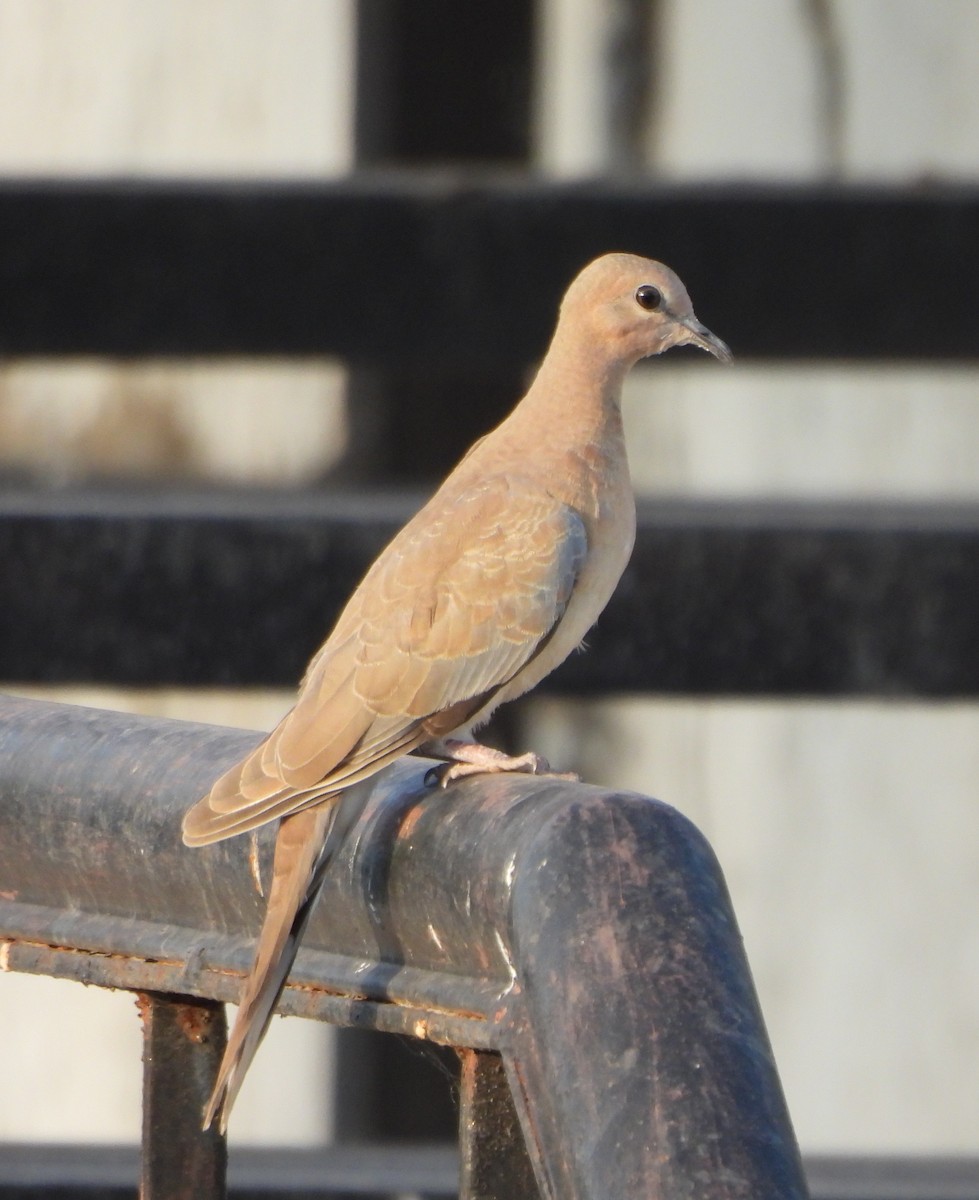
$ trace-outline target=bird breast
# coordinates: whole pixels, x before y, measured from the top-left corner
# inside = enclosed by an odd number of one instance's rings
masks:
[[[634,544],[636,523],[635,504],[620,428],[610,431],[603,440],[566,451],[564,463],[554,464],[546,471],[547,490],[579,513],[584,521],[588,545],[587,554],[563,615],[543,648],[494,696],[490,704],[478,715],[475,725],[485,720],[496,706],[528,692],[579,647],[609,601],[630,558]]]

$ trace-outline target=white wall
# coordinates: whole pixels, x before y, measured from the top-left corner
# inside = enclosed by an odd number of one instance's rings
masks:
[[[349,0],[281,0],[85,0],[5,0],[0,7],[0,165],[5,174],[242,177],[334,175],[348,170],[352,155],[351,28]]]

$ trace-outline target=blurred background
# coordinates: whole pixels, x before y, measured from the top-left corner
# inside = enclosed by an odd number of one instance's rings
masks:
[[[478,21],[434,0],[404,6],[327,0],[0,0],[0,175],[5,178],[329,181],[362,169],[500,170],[552,180],[607,179],[653,184],[744,182],[919,187],[977,181],[979,163],[979,6],[972,0],[547,0],[501,4]],[[960,701],[625,698],[583,702],[544,696],[521,705],[517,739],[589,780],[652,794],[684,810],[713,841],[731,888],[798,1136],[805,1152],[979,1152],[979,710]],[[399,443],[377,399],[385,381],[321,357],[109,360],[63,357],[0,360],[0,478],[7,487],[61,488],[94,481],[325,488],[351,479],[424,486],[450,466],[436,454],[398,475]],[[633,372],[624,402],[636,487],[641,494],[684,498],[979,501],[979,370],[971,363],[740,362],[730,369],[667,358]],[[0,1139],[138,1141],[140,1125],[140,1031],[132,998],[46,978],[0,977],[5,1086],[0,1089]],[[344,1132],[346,1082],[336,1083],[334,1031],[294,1019],[277,1020],[244,1088],[231,1131],[236,1142],[316,1144]],[[27,686],[0,669],[5,691],[265,730],[289,707],[292,691]],[[415,71],[446,76],[458,97],[440,123],[382,112],[393,75],[376,28],[393,20],[432,57],[416,56]],[[489,64],[480,20],[513,37],[510,53]],[[461,52],[449,59],[433,31],[462,19]],[[701,289],[692,295],[700,318],[731,342]],[[652,228],[647,246],[607,246],[675,260]]]

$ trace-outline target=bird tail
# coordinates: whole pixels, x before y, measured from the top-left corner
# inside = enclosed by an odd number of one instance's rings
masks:
[[[334,829],[338,806],[336,800],[289,815],[281,820],[275,846],[273,872],[268,904],[254,959],[240,1002],[237,1016],[202,1120],[205,1130],[217,1119],[221,1133],[226,1132],[229,1115],[246,1073],[265,1034],[290,971],[327,867],[335,852],[345,830]]]

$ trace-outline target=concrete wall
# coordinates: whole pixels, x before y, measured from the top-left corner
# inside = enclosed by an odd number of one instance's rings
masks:
[[[979,850],[979,712],[969,705],[620,701],[598,706],[540,701],[530,707],[528,740],[559,763],[579,766],[587,777],[661,796],[689,813],[711,837],[728,874],[800,1138],[807,1149],[906,1151],[979,1150]],[[350,164],[351,4],[334,0],[5,0],[0,6],[0,170],[5,174],[331,175]],[[979,7],[969,0],[663,0],[659,72],[643,124],[640,169],[656,177],[914,182],[924,177],[975,179],[979,135]],[[973,369],[814,366],[671,369],[668,359],[635,373],[624,400],[639,490],[682,495],[979,498],[979,378]],[[330,363],[140,365],[12,363],[0,370],[0,462],[57,479],[139,461],[141,471],[302,482],[329,465],[343,446],[342,374]],[[138,1136],[139,1044],[132,1000],[60,983],[7,976],[0,981],[0,1028],[17,1030],[0,1100],[0,1137],[129,1139]],[[603,0],[549,0],[544,4],[538,141],[541,170],[558,177],[600,173],[608,168],[607,49],[620,8]],[[322,1080],[329,1056],[328,1034],[299,1021],[277,1021],[243,1093],[233,1130],[236,1140],[316,1140],[331,1128]],[[271,726],[289,697],[100,692],[67,698],[258,727]],[[669,259],[669,246],[640,248]]]

